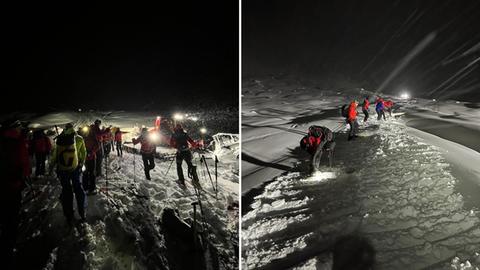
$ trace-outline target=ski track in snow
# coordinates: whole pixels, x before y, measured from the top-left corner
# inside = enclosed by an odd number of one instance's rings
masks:
[[[377,122],[371,109],[372,118],[367,125],[361,124],[362,137],[348,143],[344,134],[337,135],[335,168],[322,167],[321,171],[311,175],[296,172],[284,173],[262,187],[259,194],[253,198],[249,211],[242,215],[242,266],[247,269],[331,269],[332,258],[329,250],[337,237],[354,232],[366,236],[376,248],[377,269],[469,269],[468,264],[480,265],[480,223],[477,209],[464,208],[464,198],[455,188],[459,180],[452,175],[451,164],[447,161],[440,148],[412,134],[401,119]],[[346,101],[333,96],[329,103],[323,104],[307,90],[282,86],[294,90],[296,97],[284,96],[277,86],[264,91],[250,87],[243,98],[243,138],[248,142],[243,148],[250,156],[259,157],[266,161],[288,155],[286,150],[296,147],[301,136],[270,130],[288,128],[284,119],[295,119],[299,112],[308,111],[314,112]],[[259,179],[258,176],[270,176],[269,168],[263,168],[242,160],[242,174],[263,171],[253,177],[257,184],[271,179]],[[339,118],[314,118],[302,125],[299,130],[306,129],[311,124],[319,124],[334,128]],[[281,114],[282,118],[276,117],[274,113]],[[283,111],[263,108],[279,108]],[[249,184],[248,189],[256,184]]]

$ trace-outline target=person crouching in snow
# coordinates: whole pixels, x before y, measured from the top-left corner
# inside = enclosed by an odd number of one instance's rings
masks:
[[[176,157],[177,173],[179,180],[181,184],[185,185],[185,180],[182,167],[183,160],[185,160],[187,164],[188,168],[188,172],[190,172],[194,180],[194,184],[199,185],[198,177],[196,174],[196,167],[192,163],[192,154],[190,150],[190,145],[195,148],[196,144],[190,137],[183,129],[181,125],[177,124],[172,135],[170,142],[171,146],[177,149]]]
[[[312,168],[318,170],[320,164],[323,151],[327,151],[329,155],[329,165],[332,166],[333,164],[333,152],[335,147],[335,143],[333,139],[333,132],[326,127],[320,126],[310,126],[309,129],[308,134],[301,139],[300,143],[300,147],[308,152],[311,156],[311,164]]]
[[[50,160],[50,174],[56,165],[57,169],[57,175],[60,180],[62,188],[61,200],[64,214],[69,225],[72,225],[74,215],[73,206],[73,194],[75,193],[77,204],[78,213],[83,223],[85,221],[86,195],[82,185],[82,168],[86,158],[86,149],[84,139],[79,135],[75,131],[72,124],[68,123],[63,131],[56,139],[56,144]]]
[[[156,145],[152,142],[148,136],[149,134],[147,128],[142,128],[141,133],[139,137],[135,139],[134,137],[132,140],[133,144],[135,145],[139,143],[141,144],[141,150],[140,150],[144,166],[145,175],[147,180],[151,180],[150,171],[151,170],[155,168],[154,156],[155,156],[156,149]]]
[[[348,139],[349,141],[356,137],[357,137],[358,126],[357,117],[357,110],[358,102],[359,101],[355,100],[351,102],[348,108],[348,112],[346,122],[349,124],[350,128]]]
[[[384,106],[386,111],[388,112],[390,117],[392,116],[392,112],[393,102],[394,101],[388,100],[384,102]]]

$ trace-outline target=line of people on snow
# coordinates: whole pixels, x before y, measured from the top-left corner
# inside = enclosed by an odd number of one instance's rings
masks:
[[[323,152],[327,152],[330,166],[332,166],[333,160],[333,156],[335,145],[333,131],[323,126],[312,125],[310,126],[306,135],[300,140],[300,148],[308,152],[311,157],[311,169],[317,169],[320,165],[321,159]],[[352,100],[348,106],[344,105],[341,110],[346,123],[349,125],[349,131],[347,140],[349,141],[357,137],[359,125],[357,119],[359,102],[356,100]],[[377,96],[375,103],[375,110],[377,114],[377,120],[386,119],[385,112],[386,111],[392,116],[393,101],[389,100],[385,101],[382,97]],[[369,117],[370,97],[366,96],[361,104],[361,108],[364,115],[363,122],[367,122]]]
[[[30,155],[35,157],[35,178],[41,178],[46,174],[52,175],[54,170],[59,179],[62,189],[60,198],[64,215],[68,224],[72,225],[74,221],[74,213],[73,200],[76,200],[78,214],[82,223],[86,220],[87,194],[95,195],[97,191],[96,182],[98,177],[102,176],[102,162],[110,153],[115,145],[118,156],[123,157],[123,132],[118,128],[100,128],[101,120],[97,119],[92,125],[76,131],[71,123],[66,124],[63,130],[53,140],[42,130],[30,131],[26,125],[19,121],[4,121],[0,126],[0,254],[5,257],[7,266],[12,261],[22,200],[22,192],[31,181],[32,167],[30,163]],[[183,160],[187,163],[189,175],[193,177],[193,184],[199,184],[196,169],[192,162],[192,154],[191,149],[203,145],[203,141],[195,142],[178,123],[173,130],[168,144],[177,150],[176,155],[177,174],[179,182],[184,185],[185,181],[182,166]],[[149,138],[149,131],[144,127],[139,137],[132,140],[134,144],[140,143],[142,159],[144,164],[146,179],[151,180],[150,172],[155,166],[154,158],[156,150],[156,143]],[[45,167],[47,159],[49,164],[48,173]],[[157,127],[153,132],[160,132]]]

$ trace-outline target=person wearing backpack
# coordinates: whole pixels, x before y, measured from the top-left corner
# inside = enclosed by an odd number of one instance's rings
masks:
[[[190,137],[183,129],[183,127],[179,124],[177,124],[170,140],[170,145],[177,149],[176,157],[177,173],[179,180],[181,184],[185,185],[185,180],[182,167],[183,160],[185,160],[188,166],[188,170],[192,175],[194,180],[194,184],[197,185],[199,184],[198,177],[196,174],[196,167],[192,163],[192,154],[190,150],[190,146],[194,147],[196,144]]]
[[[300,147],[311,155],[311,165],[312,169],[317,169],[319,168],[323,151],[327,151],[329,154],[329,162],[331,167],[333,164],[333,152],[336,144],[334,140],[333,132],[326,127],[313,125],[314,126],[310,126],[308,132],[306,136],[304,136],[300,142]]]
[[[62,186],[61,203],[62,201],[63,212],[69,225],[72,225],[74,216],[73,207],[73,195],[75,194],[78,212],[82,222],[86,220],[85,214],[86,202],[86,196],[82,184],[82,168],[86,158],[86,149],[84,139],[79,135],[75,131],[72,124],[68,123],[63,131],[56,139],[56,143],[50,162],[50,171],[52,171],[55,165],[57,170],[57,175],[59,178]]]
[[[346,122],[350,125],[350,129],[348,137],[348,141],[352,140],[352,139],[357,137],[358,126],[357,117],[357,110],[358,102],[359,101],[355,100],[350,103],[350,104],[347,110],[347,113],[348,111]]]
[[[134,145],[138,144],[139,142],[141,145],[141,150],[140,150],[144,166],[145,175],[147,180],[151,180],[150,171],[150,170],[154,169],[155,165],[154,158],[156,149],[156,145],[152,142],[148,136],[149,134],[147,128],[142,128],[141,133],[141,135],[137,138],[133,138],[132,141]]]
[[[34,154],[36,163],[35,170],[35,177],[37,178],[45,174],[45,164],[47,156],[51,153],[52,147],[50,140],[45,134],[43,130],[38,130],[33,133],[33,137],[30,143],[30,151]]]
[[[2,267],[6,269],[13,269],[14,248],[17,240],[17,231],[20,219],[20,213],[22,197],[22,191],[26,185],[26,179],[31,175],[31,169],[28,152],[27,141],[21,130],[21,122],[9,120],[4,122],[0,125],[0,252],[2,259]]]

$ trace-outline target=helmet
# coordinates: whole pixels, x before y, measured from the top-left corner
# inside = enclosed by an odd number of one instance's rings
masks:
[[[96,125],[100,125],[101,124],[101,120],[100,119],[96,119],[94,123]]]

